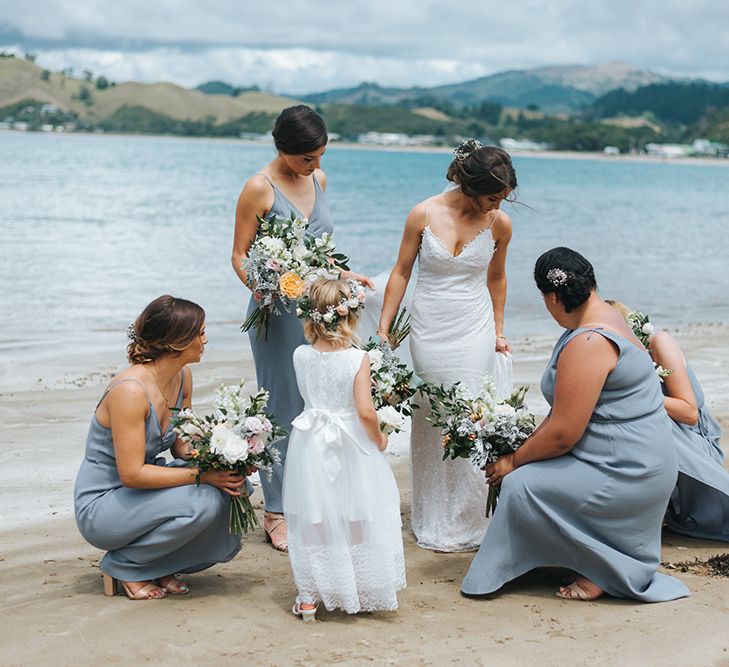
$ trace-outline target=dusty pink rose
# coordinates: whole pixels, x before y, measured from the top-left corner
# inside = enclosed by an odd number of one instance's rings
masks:
[[[341,305],[337,306],[336,311],[339,315],[343,317],[347,315],[349,312],[349,310],[346,304],[339,304]]]
[[[255,435],[250,437],[249,437],[247,441],[249,446],[249,451],[253,454],[257,455],[263,452],[265,445],[264,440],[259,436]]]

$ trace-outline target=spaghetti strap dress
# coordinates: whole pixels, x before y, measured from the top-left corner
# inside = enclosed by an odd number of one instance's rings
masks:
[[[271,317],[266,341],[259,340],[254,329],[249,330],[249,338],[255,366],[258,386],[267,389],[270,395],[268,406],[276,417],[277,422],[290,432],[293,419],[303,410],[304,403],[297,385],[293,362],[293,353],[296,348],[307,343],[304,336],[302,324],[293,309],[290,313],[284,312],[280,315]],[[276,447],[280,453],[280,463],[273,466],[272,476],[260,475],[266,512],[283,513],[282,489],[288,440],[288,436],[276,442]],[[323,192],[316,178],[312,174],[315,192],[314,206],[310,215],[308,233],[318,238],[324,234],[333,232],[332,217]],[[273,188],[274,201],[265,218],[290,218],[292,212],[298,217],[306,217],[289,200],[270,179],[264,175]],[[251,298],[247,316],[255,309],[257,303]]]
[[[722,434],[721,428],[708,409],[702,388],[691,366],[687,364],[686,368],[697,403],[699,416],[696,425],[688,425],[671,420],[672,432],[677,452],[679,476],[677,484],[668,507],[666,522],[669,528],[677,533],[697,538],[729,542],[729,473],[723,465],[724,455],[720,445]]]
[[[612,596],[657,603],[690,595],[686,586],[678,579],[659,572],[662,522],[678,473],[670,421],[663,407],[663,398],[650,356],[628,340],[606,329],[570,329],[559,338],[541,382],[542,393],[549,404],[553,405],[558,361],[563,348],[577,335],[601,335],[613,342],[619,351],[616,367],[607,377],[583,436],[567,454],[551,459],[530,462],[504,477],[499,502],[480,548],[461,586],[465,595],[484,595],[499,590],[504,584],[539,566],[565,567],[586,577]]]
[[[145,581],[180,572],[185,573],[195,572],[232,559],[240,550],[240,538],[229,533],[230,502],[224,493],[209,484],[189,485],[159,489],[139,489],[125,487],[121,481],[117,467],[111,430],[98,423],[95,410],[88,433],[85,454],[76,478],[74,493],[76,522],[82,536],[92,545],[107,552],[100,562],[101,570],[115,578],[127,581]],[[165,459],[159,455],[173,446],[177,436],[169,425],[164,432],[153,406],[150,401],[145,423],[145,464],[165,466]],[[110,384],[97,405],[97,409],[108,393],[123,382],[142,382],[129,378]],[[176,407],[181,409],[184,393],[184,371]],[[167,465],[182,466],[187,463],[177,459]]]

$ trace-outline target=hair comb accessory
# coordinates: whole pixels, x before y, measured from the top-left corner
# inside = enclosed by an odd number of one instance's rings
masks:
[[[134,322],[130,322],[126,329],[126,334],[129,340],[133,342],[136,342],[136,334]]]
[[[547,272],[546,277],[549,282],[555,287],[561,287],[565,285],[568,281],[569,276],[563,269],[559,268],[552,268]]]
[[[459,161],[467,159],[474,151],[484,147],[484,144],[475,139],[469,139],[461,142],[456,148],[453,153],[454,159]]]

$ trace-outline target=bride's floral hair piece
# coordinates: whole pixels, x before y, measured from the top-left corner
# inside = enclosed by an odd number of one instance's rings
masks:
[[[126,329],[126,334],[128,339],[133,342],[136,341],[136,334],[134,322],[130,322]]]
[[[567,284],[569,277],[568,273],[562,269],[556,267],[549,270],[546,275],[548,281],[555,287],[561,287]]]
[[[476,139],[467,139],[460,143],[453,152],[454,159],[459,161],[467,159],[474,151],[484,147],[484,144]]]
[[[311,285],[308,292],[298,301],[296,312],[298,317],[305,320],[304,324],[306,336],[312,343],[321,338],[334,342],[354,338],[356,329],[355,325],[365,301],[365,289],[355,280],[332,279],[326,276],[318,279]]]

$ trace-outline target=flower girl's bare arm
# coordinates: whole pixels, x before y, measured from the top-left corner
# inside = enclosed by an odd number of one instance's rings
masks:
[[[363,358],[362,364],[355,378],[353,390],[356,408],[361,423],[369,437],[378,447],[382,452],[387,447],[387,436],[380,431],[379,420],[372,399],[370,365],[369,355],[365,354]]]
[[[378,328],[378,335],[383,339],[387,339],[390,325],[397,312],[406,290],[411,276],[413,267],[419,251],[422,235],[425,225],[425,211],[424,204],[420,203],[412,209],[406,221],[397,261],[392,271],[386,287],[382,311]]]

